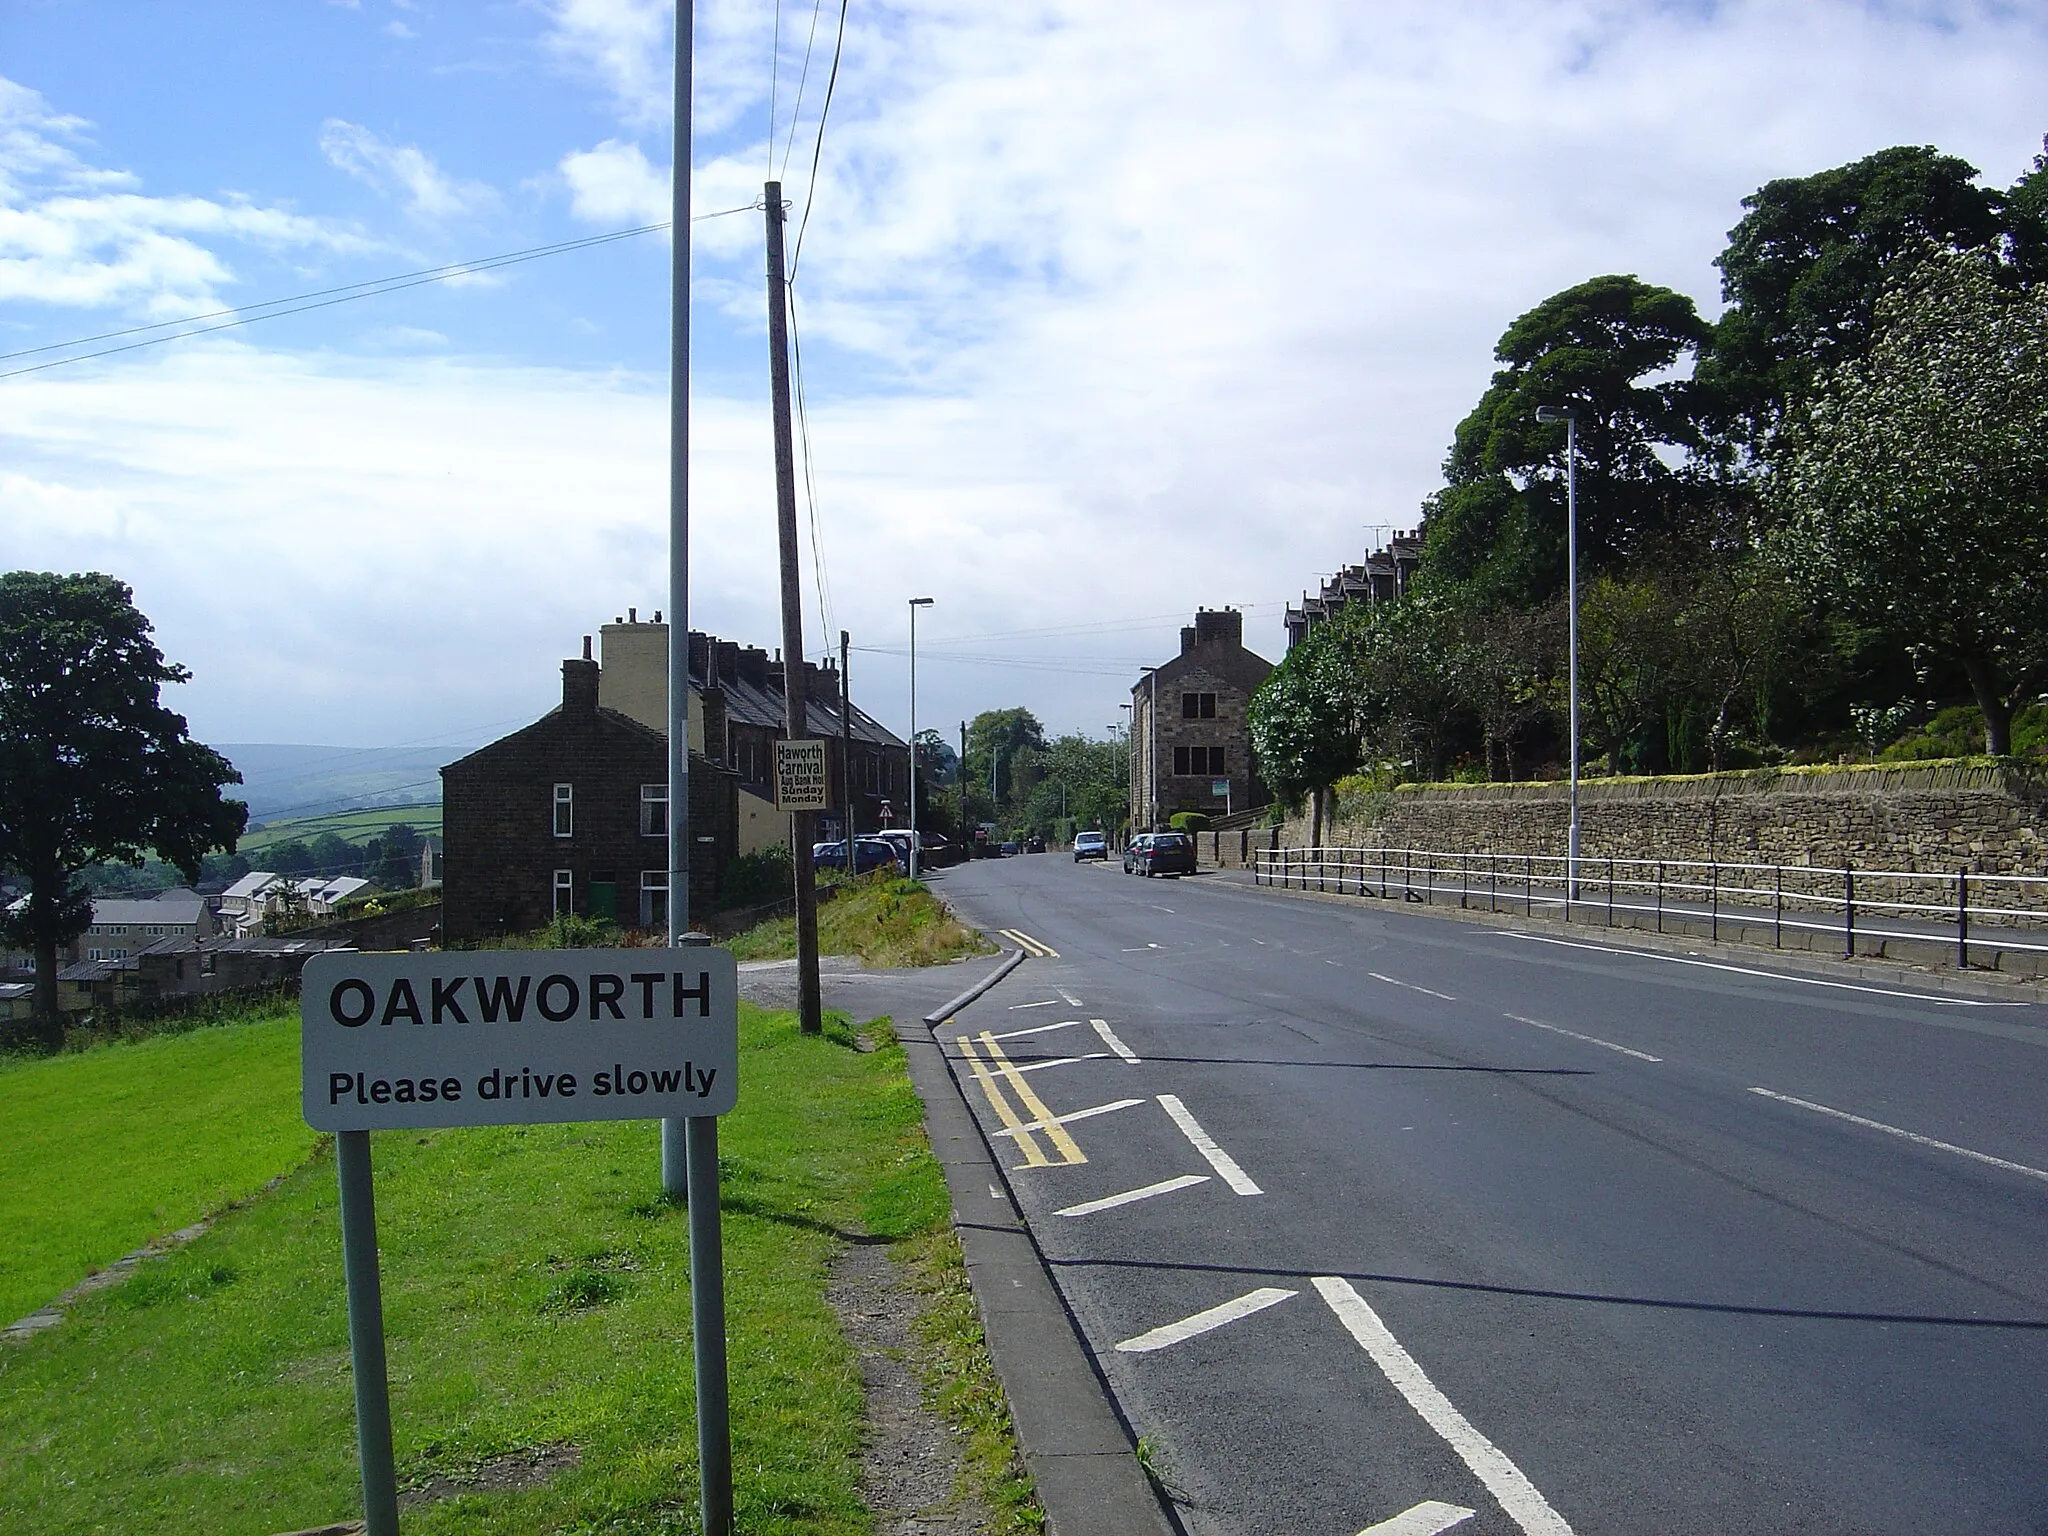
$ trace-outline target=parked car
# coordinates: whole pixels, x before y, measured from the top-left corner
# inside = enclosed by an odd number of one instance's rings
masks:
[[[900,867],[900,862],[895,846],[879,837],[864,836],[855,838],[855,874],[863,874],[879,869]],[[814,843],[813,860],[818,869],[844,870],[845,865],[845,845],[843,840]]]
[[[1040,854],[1045,852],[1047,848],[1046,840],[1040,835],[1032,835],[1025,841],[1024,852],[1032,854]]]
[[[1177,876],[1196,873],[1195,851],[1192,839],[1185,833],[1166,832],[1142,834],[1133,839],[1126,851],[1124,862],[1125,871],[1148,877],[1159,875]]]
[[[1000,846],[1000,856],[1009,857],[1018,855],[1019,851],[1018,844],[1014,841],[1003,841]]]
[[[1107,834],[1097,831],[1083,831],[1076,834],[1073,847],[1073,857],[1076,863],[1088,858],[1106,861],[1110,845]]]

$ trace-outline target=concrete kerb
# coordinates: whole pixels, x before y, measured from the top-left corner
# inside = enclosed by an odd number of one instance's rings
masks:
[[[923,1100],[928,1139],[945,1173],[967,1270],[1026,1464],[1053,1536],[1177,1536],[1178,1527],[1139,1462],[1134,1442],[1013,1199],[1006,1176],[936,1034],[902,1037],[913,1082]],[[924,1017],[933,1030],[1006,978],[1026,957],[1019,951],[958,999]]]
[[[1950,970],[1917,968],[1902,962],[1835,959],[1807,950],[1783,950],[1680,933],[1659,934],[1631,926],[1565,922],[1556,916],[1458,907],[1454,902],[1392,902],[1345,893],[1317,891],[1254,883],[1248,871],[1210,869],[1202,873],[1227,876],[1216,884],[1251,895],[1450,920],[1500,928],[1542,931],[1625,950],[1705,956],[1758,969],[1894,986],[1905,984],[1931,992],[2002,1001],[2048,1001],[2048,988],[2027,978],[1966,975]]]

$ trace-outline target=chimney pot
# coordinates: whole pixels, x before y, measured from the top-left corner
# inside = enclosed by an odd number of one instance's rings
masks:
[[[632,623],[637,623],[637,609],[629,606],[627,618],[627,622]]]
[[[582,641],[582,659],[587,660],[593,659],[593,636],[585,635]]]
[[[662,622],[662,614],[661,610],[654,610],[652,623],[659,624]]]

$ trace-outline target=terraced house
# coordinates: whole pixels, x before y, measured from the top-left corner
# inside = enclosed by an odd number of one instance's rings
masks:
[[[1174,659],[1147,671],[1132,687],[1131,798],[1133,828],[1163,828],[1175,812],[1195,810],[1215,817],[1263,806],[1270,798],[1257,776],[1248,722],[1249,697],[1272,671],[1272,664],[1243,646],[1241,612],[1228,608],[1197,611],[1194,624],[1181,630],[1181,651]]]

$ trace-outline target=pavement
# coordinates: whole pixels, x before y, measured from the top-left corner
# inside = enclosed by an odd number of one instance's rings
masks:
[[[962,916],[1030,954],[976,1001],[940,1008],[972,975],[926,976],[894,1003],[947,1172],[999,1367],[1058,1536],[1154,1530],[1084,1494],[1091,1467],[1136,1490],[1128,1447],[1141,1435],[1178,1527],[1197,1536],[1382,1532],[2028,1532],[2048,1530],[2048,1222],[2048,1007],[1932,990],[1913,977],[1635,943],[1551,925],[1447,923],[1409,906],[1305,901],[1214,880],[1143,881],[1050,856],[968,865],[932,879]],[[937,1021],[931,1044],[905,1025],[920,998]],[[839,984],[874,1003],[895,983]]]

